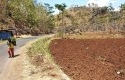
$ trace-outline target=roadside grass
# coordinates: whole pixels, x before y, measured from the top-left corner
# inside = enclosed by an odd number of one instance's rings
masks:
[[[41,55],[48,59],[49,61],[54,62],[54,61],[51,54],[50,55],[49,45],[51,42],[51,38],[45,38],[41,39],[32,44],[28,51],[28,55],[29,57],[33,57],[39,55]]]
[[[27,79],[42,80],[65,80],[63,79],[68,80],[70,80],[68,76],[67,78],[67,75],[60,69],[60,65],[59,67],[54,60],[54,58],[51,54],[50,52],[50,48],[49,47],[52,40],[56,38],[52,37],[50,37],[48,38],[38,39],[36,42],[35,40],[33,44],[31,43],[29,48],[28,46],[27,58],[26,56],[27,61],[26,62],[30,64],[28,65],[27,63],[27,67],[26,71],[28,71],[30,75],[31,76],[27,75],[28,78]]]
[[[4,43],[8,40],[0,40],[0,44]]]
[[[0,44],[1,43],[4,41],[0,40]]]

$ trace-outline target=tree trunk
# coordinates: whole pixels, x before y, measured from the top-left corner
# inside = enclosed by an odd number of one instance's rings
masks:
[[[65,29],[63,23],[64,25],[63,20],[63,16],[64,18],[63,12],[62,10],[62,29],[63,27],[62,32],[62,39],[64,37]]]

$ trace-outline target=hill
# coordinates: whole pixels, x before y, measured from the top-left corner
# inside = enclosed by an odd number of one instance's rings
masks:
[[[90,7],[84,6],[76,6],[69,8],[71,9],[66,9],[63,14],[64,15],[63,20],[63,29],[62,26],[62,13],[60,13],[60,14],[56,16],[56,26],[58,26],[59,28],[58,32],[59,31],[65,29],[63,30],[67,33],[75,33],[92,32],[111,32],[109,33],[116,32],[124,32],[125,30],[125,23],[124,25],[125,19],[125,11],[123,7],[122,9],[122,5],[120,11],[114,11],[113,7],[111,6],[112,5],[103,7],[93,6],[88,6]]]

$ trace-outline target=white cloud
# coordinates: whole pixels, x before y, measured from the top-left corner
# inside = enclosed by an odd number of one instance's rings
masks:
[[[116,8],[115,7],[115,11],[120,11],[120,7]]]
[[[87,4],[86,4],[87,6],[90,2],[90,5],[92,3],[96,4],[101,7],[104,6],[106,6],[110,4],[111,3],[115,3],[117,1],[115,0],[88,0]]]
[[[56,15],[54,14],[59,14],[59,10],[57,9],[53,10],[56,11],[52,14]]]

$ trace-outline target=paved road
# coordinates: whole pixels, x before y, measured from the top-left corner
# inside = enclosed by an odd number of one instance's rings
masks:
[[[8,53],[7,52],[8,48],[6,44],[7,43],[1,44],[0,47],[0,75],[4,67],[4,64],[7,62],[8,58]],[[15,52],[18,50],[16,49],[18,49],[22,46],[24,45],[29,41],[39,38],[41,36],[33,36],[35,37],[24,38],[17,40],[17,46],[15,48]],[[17,53],[15,53],[15,54],[16,54]]]

